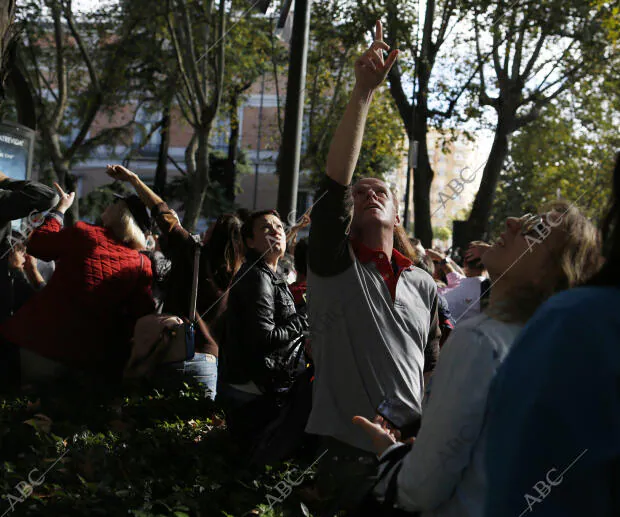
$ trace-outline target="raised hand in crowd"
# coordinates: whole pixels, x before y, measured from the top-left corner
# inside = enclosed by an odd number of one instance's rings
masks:
[[[370,93],[377,89],[381,83],[385,80],[389,72],[397,59],[399,51],[394,49],[385,60],[383,51],[389,51],[390,47],[383,40],[383,31],[381,21],[377,21],[376,26],[375,39],[369,49],[357,60],[355,65],[356,87],[365,92]]]
[[[45,285],[45,281],[43,277],[39,271],[37,265],[37,259],[31,255],[25,254],[24,272],[30,282],[31,282],[32,286],[38,289]]]
[[[444,254],[438,251],[431,249],[427,249],[426,252],[429,257],[435,262],[438,263],[439,267],[446,273],[455,272],[462,275],[463,271],[457,264]]]
[[[481,241],[474,241],[470,243],[470,244],[466,252],[465,257],[466,262],[479,260],[486,251],[492,247],[491,245],[485,242]]]
[[[427,248],[426,253],[433,261],[440,262],[446,258],[445,254],[442,253],[438,251],[432,249],[428,249]]]
[[[310,216],[310,210],[308,210],[302,217],[287,233],[287,244],[290,248],[294,248],[297,238],[299,232],[310,225],[311,221]]]
[[[120,165],[108,165],[106,169],[106,173],[114,179],[119,181],[126,182],[130,183],[138,177],[135,173],[124,167]]]
[[[342,120],[335,133],[328,156],[326,167],[328,176],[341,185],[350,185],[362,144],[366,121],[373,94],[384,80],[397,59],[398,51],[394,49],[385,60],[383,53],[391,48],[383,41],[383,32],[381,22],[377,20],[375,40],[370,47],[355,63],[356,84]]]
[[[54,183],[54,186],[56,189],[60,198],[60,199],[55,209],[59,212],[63,214],[71,207],[74,201],[75,197],[75,192],[65,193],[58,183]]]
[[[37,259],[34,257],[30,255],[26,254],[25,257],[24,270],[28,270],[33,271],[37,270]]]
[[[108,165],[105,172],[111,177],[116,180],[131,184],[142,201],[149,210],[151,210],[156,206],[164,202],[162,199],[145,184],[141,180],[138,175],[121,165]]]

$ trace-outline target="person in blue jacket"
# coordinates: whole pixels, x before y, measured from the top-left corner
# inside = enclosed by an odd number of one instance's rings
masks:
[[[614,174],[612,207],[603,226],[605,263],[599,273],[585,286],[564,292],[550,299],[542,306],[524,329],[497,375],[490,396],[488,437],[486,455],[488,486],[485,517],[522,517],[532,514],[537,517],[603,517],[620,515],[620,319],[617,314],[620,307],[620,154],[618,154]]]

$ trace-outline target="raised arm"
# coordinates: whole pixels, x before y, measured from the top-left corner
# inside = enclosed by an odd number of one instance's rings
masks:
[[[159,196],[142,181],[135,173],[120,165],[107,166],[106,173],[114,179],[131,184],[142,201],[150,211],[160,229],[168,242],[168,249],[176,256],[180,253],[187,259],[193,260],[194,242],[189,232],[184,229],[180,223],[176,215]]]
[[[351,213],[349,205],[350,197],[349,187],[358,159],[370,104],[374,92],[384,80],[397,57],[399,51],[393,51],[385,62],[382,51],[390,49],[383,41],[381,22],[377,22],[376,40],[368,51],[358,59],[355,66],[356,82],[351,98],[333,139],[327,159],[327,173],[321,185],[311,212],[312,224],[310,228],[308,266],[313,273],[324,277],[335,276],[350,267],[351,261],[347,245]]]
[[[350,185],[358,159],[363,138],[366,121],[373,94],[384,80],[399,55],[397,50],[392,51],[388,58],[384,61],[383,51],[389,51],[389,46],[383,41],[382,24],[377,20],[375,40],[369,49],[357,61],[355,65],[356,84],[342,120],[335,133],[327,159],[327,175],[342,186]]]
[[[126,182],[132,185],[136,191],[137,194],[148,209],[151,210],[164,201],[141,180],[138,175],[126,168],[120,165],[107,165],[106,173],[114,179],[120,181]]]
[[[58,260],[62,255],[71,249],[73,235],[76,230],[75,227],[63,229],[64,214],[72,205],[75,197],[75,193],[65,193],[59,185],[55,183],[55,187],[58,193],[60,199],[55,209],[49,212],[44,223],[33,231],[28,241],[27,250],[30,255],[45,261]]]

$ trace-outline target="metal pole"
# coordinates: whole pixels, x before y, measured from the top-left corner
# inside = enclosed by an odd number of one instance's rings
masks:
[[[288,219],[289,214],[296,208],[301,151],[302,131],[304,108],[304,93],[306,77],[311,5],[312,0],[296,0],[295,5],[286,101],[284,131],[281,148],[280,173],[278,195],[278,209],[282,217]]]
[[[417,165],[418,151],[418,142],[413,140],[413,136],[411,136],[409,141],[410,147],[409,146],[408,162],[406,186],[405,206],[404,213],[404,225],[405,230],[409,230],[409,219],[412,176]],[[415,106],[413,106],[413,112],[415,113]]]
[[[261,92],[259,112],[258,119],[258,127],[257,144],[255,164],[255,176],[254,189],[253,206],[253,210],[257,210],[257,198],[258,184],[259,170],[260,154],[262,142],[262,120],[264,100],[265,80],[265,70],[263,70],[262,78],[261,83]]]

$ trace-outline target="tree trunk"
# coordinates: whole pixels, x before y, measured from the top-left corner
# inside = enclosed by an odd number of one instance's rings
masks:
[[[161,140],[159,146],[157,166],[155,173],[154,188],[155,192],[161,196],[163,194],[167,180],[167,169],[168,153],[170,141],[170,124],[171,126],[170,107],[171,103],[167,103],[164,107],[162,119],[162,126],[160,130]]]
[[[226,199],[232,202],[235,202],[235,191],[237,167],[236,164],[238,152],[239,137],[238,99],[235,95],[231,101],[230,116],[230,121],[231,127],[228,148],[228,154],[225,169],[225,175],[223,181]]]
[[[36,131],[37,126],[35,102],[28,84],[20,68],[19,56],[17,52],[17,46],[14,46],[8,57],[8,63],[7,90],[10,90],[10,94],[14,100],[16,107],[18,123]]]
[[[414,193],[414,234],[422,243],[425,248],[430,248],[432,244],[432,234],[431,213],[430,192],[434,174],[429,161],[427,141],[428,125],[428,87],[430,78],[431,68],[423,59],[419,66],[418,79],[419,89],[416,97],[415,118],[411,130],[415,139],[419,142],[417,166],[414,171],[413,189]]]
[[[418,150],[418,161],[417,166],[414,170],[413,180],[414,213],[414,234],[422,243],[425,248],[430,248],[432,245],[431,204],[430,199],[430,192],[434,174],[430,165],[426,140],[426,121],[418,123],[416,120],[416,127],[420,124],[424,124],[424,133],[420,135],[416,135],[416,139],[419,143]]]
[[[185,205],[185,213],[183,221],[183,226],[192,233],[195,229],[201,214],[204,201],[209,183],[209,148],[208,144],[211,125],[196,128],[197,134],[196,167],[194,175],[190,180],[191,189],[189,193],[187,202]]]
[[[14,34],[12,27],[16,3],[14,0],[5,0],[0,3],[0,103],[2,103],[4,96],[4,81],[10,69],[10,65],[7,59],[7,53],[13,42]]]
[[[482,240],[487,229],[493,201],[498,181],[503,165],[508,153],[508,137],[510,133],[504,120],[500,112],[498,124],[496,129],[493,143],[488,160],[484,168],[481,184],[478,192],[475,198],[472,210],[466,226],[466,230],[469,240]]]

